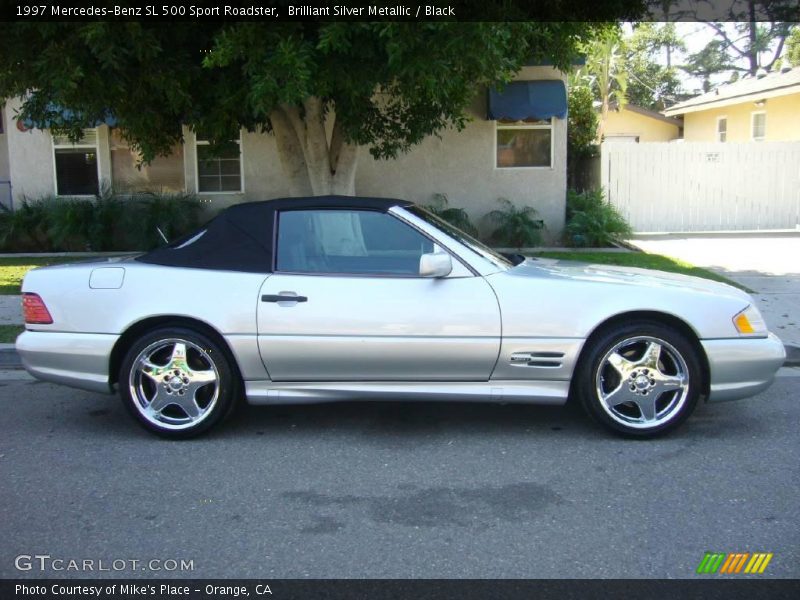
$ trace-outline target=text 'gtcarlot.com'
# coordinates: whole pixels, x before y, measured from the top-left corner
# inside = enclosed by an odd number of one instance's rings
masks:
[[[43,554],[33,555],[22,554],[16,557],[14,563],[15,568],[20,571],[51,571],[55,572],[68,571],[72,572],[149,571],[194,571],[194,561],[182,559],[76,559],[61,558]]]

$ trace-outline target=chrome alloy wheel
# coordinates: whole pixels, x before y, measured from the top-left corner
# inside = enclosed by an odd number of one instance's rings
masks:
[[[214,362],[206,351],[195,343],[182,339],[172,338],[159,340],[147,346],[135,358],[130,372],[129,383],[131,397],[138,412],[148,421],[161,428],[179,430],[196,426],[211,414],[219,398],[220,384],[220,375]]]
[[[613,420],[625,426],[640,429],[655,428],[667,422],[680,412],[689,395],[689,370],[683,357],[673,346],[661,339],[649,336],[638,336],[625,339],[612,347],[601,360],[595,376],[596,393],[602,408]]]

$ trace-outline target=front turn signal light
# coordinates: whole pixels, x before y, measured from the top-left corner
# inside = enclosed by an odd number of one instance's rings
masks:
[[[767,329],[763,318],[755,306],[750,305],[733,317],[733,323],[737,330],[741,334],[761,334],[766,333]]]
[[[739,332],[745,334],[754,333],[755,330],[753,328],[747,317],[744,313],[739,313],[735,318],[735,324]]]

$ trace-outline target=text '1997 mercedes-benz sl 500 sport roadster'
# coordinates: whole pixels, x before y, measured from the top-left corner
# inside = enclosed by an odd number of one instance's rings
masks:
[[[571,397],[602,425],[629,436],[650,437],[675,428],[688,418],[701,398],[713,401],[745,398],[767,389],[786,356],[780,340],[769,332],[751,297],[736,288],[709,280],[640,269],[585,265],[502,256],[415,204],[399,200],[327,196],[283,199],[234,205],[191,235],[143,255],[34,269],[23,280],[23,304],[26,328],[15,344],[26,369],[37,378],[98,392],[119,391],[128,410],[144,427],[164,437],[193,437],[220,423],[242,398],[253,404],[304,403],[363,399],[516,402],[561,405]]]

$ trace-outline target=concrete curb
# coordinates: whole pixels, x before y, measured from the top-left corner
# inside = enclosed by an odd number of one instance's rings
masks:
[[[22,368],[21,360],[15,349],[11,348],[2,348],[0,351],[0,370],[14,370]]]
[[[800,366],[800,347],[795,346],[791,345],[785,345],[786,354],[786,358],[784,366],[789,366],[796,367]]]
[[[23,369],[20,358],[12,344],[2,344],[0,347],[0,371],[5,370],[12,370]],[[785,345],[786,354],[786,358],[783,367],[800,367],[800,347],[789,345]]]

